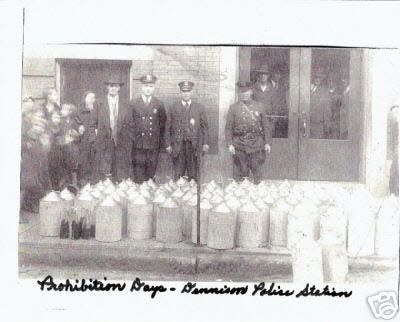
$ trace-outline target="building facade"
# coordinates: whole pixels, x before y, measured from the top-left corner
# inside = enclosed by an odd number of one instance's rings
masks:
[[[269,65],[271,86],[277,89],[276,108],[271,116],[275,126],[271,143],[272,150],[264,167],[265,179],[279,179],[345,181],[365,183],[375,195],[385,195],[388,189],[387,144],[387,116],[391,107],[398,104],[400,83],[400,65],[397,51],[393,50],[275,47],[201,46],[161,46],[51,45],[24,49],[22,97],[31,96],[40,100],[44,89],[53,86],[60,92],[60,103],[70,103],[79,104],[85,91],[93,90],[99,98],[105,94],[105,87],[102,81],[110,70],[117,70],[126,81],[121,94],[130,99],[140,94],[140,76],[150,72],[158,77],[155,95],[163,101],[167,107],[179,98],[178,82],[189,79],[195,83],[194,98],[205,105],[209,121],[211,152],[202,158],[202,176],[205,181],[215,179],[221,182],[232,176],[232,164],[224,139],[224,130],[227,111],[236,98],[235,83],[239,80],[256,81],[258,69],[265,64]],[[164,181],[172,174],[170,157],[163,152],[157,175]],[[328,113],[322,106],[334,106]]]

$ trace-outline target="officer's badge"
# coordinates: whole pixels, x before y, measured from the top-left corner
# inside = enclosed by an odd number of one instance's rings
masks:
[[[194,118],[192,118],[190,119],[190,123],[193,127],[195,125],[195,121]]]
[[[157,113],[157,109],[155,107],[153,110],[154,115],[155,114]]]

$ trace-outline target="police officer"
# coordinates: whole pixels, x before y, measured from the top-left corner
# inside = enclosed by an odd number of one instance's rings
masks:
[[[141,183],[154,177],[157,167],[160,148],[163,143],[166,119],[166,113],[163,102],[153,96],[157,79],[154,75],[145,75],[140,78],[142,85],[142,94],[137,98],[130,102],[130,111],[129,118],[125,122],[125,127],[127,127],[133,142],[132,155],[133,172],[135,182]]]
[[[266,158],[266,152],[270,153],[271,149],[269,143],[271,136],[271,125],[269,121],[264,107],[259,103],[252,99],[252,90],[251,83],[247,82],[238,82],[237,84],[239,91],[239,101],[230,106],[227,117],[225,132],[229,152],[233,155],[233,173],[234,179],[239,181],[253,173],[254,183],[259,183],[262,178],[261,167]]]
[[[208,141],[208,124],[204,106],[191,99],[194,83],[190,81],[183,81],[178,84],[181,92],[181,99],[171,106],[168,112],[166,127],[165,138],[168,153],[172,155],[172,160],[174,168],[174,179],[176,180],[183,176],[187,173],[188,178],[196,180],[197,176],[198,159],[201,152],[208,152],[209,148]]]

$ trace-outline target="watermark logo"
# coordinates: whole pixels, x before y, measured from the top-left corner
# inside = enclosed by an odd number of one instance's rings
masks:
[[[378,293],[367,298],[368,303],[375,318],[380,319],[389,320],[393,318],[397,313],[399,309],[397,299],[397,295],[395,291],[383,291]]]

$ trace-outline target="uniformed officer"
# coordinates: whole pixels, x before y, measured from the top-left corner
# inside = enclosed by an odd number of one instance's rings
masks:
[[[133,172],[135,182],[140,183],[154,177],[157,167],[160,148],[163,144],[166,119],[166,112],[163,103],[153,95],[157,78],[152,75],[145,75],[140,78],[142,85],[142,95],[130,102],[131,113],[129,114],[129,118],[125,123],[126,126],[133,142],[132,156]]]
[[[174,179],[176,180],[183,176],[187,173],[188,178],[196,180],[198,163],[201,152],[208,152],[209,148],[208,141],[208,124],[204,106],[191,99],[194,83],[190,81],[183,81],[178,84],[181,92],[181,99],[172,105],[168,111],[165,136],[166,146],[167,152],[172,155],[172,160],[174,168]]]
[[[266,158],[266,152],[270,153],[271,149],[269,142],[271,138],[271,125],[266,113],[264,106],[252,99],[252,87],[250,82],[238,82],[237,84],[239,91],[239,101],[230,106],[227,116],[225,134],[229,151],[233,156],[233,175],[235,180],[241,180],[245,177],[249,177],[250,172],[253,174],[254,182],[259,183],[262,178],[261,167]]]

